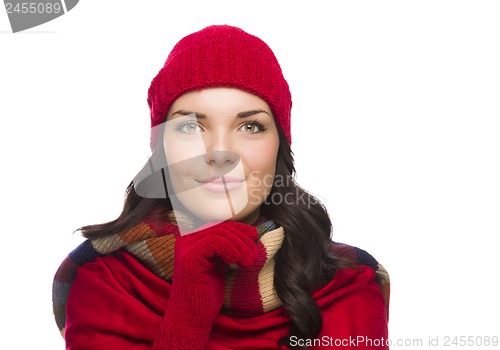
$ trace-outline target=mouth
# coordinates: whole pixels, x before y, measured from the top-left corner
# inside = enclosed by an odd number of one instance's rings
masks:
[[[201,187],[210,192],[219,193],[229,192],[234,190],[240,187],[244,184],[245,180],[240,178],[233,177],[227,176],[223,176],[219,177],[212,177],[205,179],[195,180],[200,183]]]

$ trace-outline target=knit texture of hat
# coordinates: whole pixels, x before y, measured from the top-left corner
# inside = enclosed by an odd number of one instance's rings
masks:
[[[288,84],[284,78],[281,68],[274,54],[267,44],[260,39],[236,27],[225,25],[218,25],[208,27],[185,37],[178,42],[170,53],[164,66],[153,80],[148,91],[148,103],[151,114],[151,124],[152,128],[164,122],[169,109],[176,99],[185,93],[190,91],[213,87],[230,87],[237,88],[255,95],[264,100],[272,110],[276,122],[283,132],[290,144],[291,142],[291,127],[290,122],[292,102]]]

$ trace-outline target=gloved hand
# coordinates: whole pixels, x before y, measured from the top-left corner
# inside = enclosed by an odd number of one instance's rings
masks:
[[[153,345],[153,350],[164,349],[181,349],[194,350],[206,348],[212,325],[224,302],[224,272],[229,264],[235,264],[242,268],[249,268],[255,263],[259,256],[259,247],[257,243],[258,233],[255,227],[239,222],[227,221],[194,233],[178,237],[175,242],[174,257],[174,267],[172,287],[168,305],[161,327]]]

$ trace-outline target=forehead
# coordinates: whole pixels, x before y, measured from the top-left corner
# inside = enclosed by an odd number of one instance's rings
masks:
[[[266,110],[270,113],[271,111],[267,103],[262,99],[255,95],[239,89],[223,87],[215,87],[206,89],[191,91],[180,96],[172,105],[169,112],[170,115],[179,109],[189,109],[195,112],[205,113],[210,114],[210,112],[219,113],[238,113],[245,110],[260,109]]]

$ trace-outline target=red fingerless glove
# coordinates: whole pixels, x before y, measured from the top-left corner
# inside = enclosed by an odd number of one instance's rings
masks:
[[[171,293],[165,315],[158,334],[153,345],[154,350],[164,349],[189,350],[206,349],[212,325],[224,302],[224,272],[228,264],[235,264],[242,268],[249,268],[255,263],[259,255],[259,250],[257,242],[258,233],[255,227],[238,222],[227,221],[203,230],[177,238],[174,253],[174,269]]]

